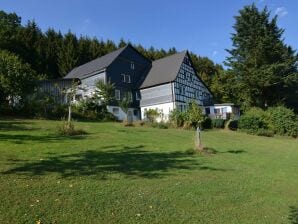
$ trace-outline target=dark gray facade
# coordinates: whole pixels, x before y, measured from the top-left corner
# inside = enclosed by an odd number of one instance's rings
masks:
[[[128,47],[124,49],[118,57],[107,67],[106,72],[106,81],[109,82],[114,83],[115,89],[120,91],[120,99],[121,99],[128,94],[132,96],[132,107],[139,108],[140,104],[140,98],[139,100],[140,93],[139,88],[146,76],[146,74],[151,67],[151,61],[144,57],[137,51],[132,47],[129,44]],[[117,105],[117,102],[114,102],[113,105]]]

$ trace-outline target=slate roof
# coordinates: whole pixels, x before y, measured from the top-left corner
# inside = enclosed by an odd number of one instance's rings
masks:
[[[87,63],[77,67],[70,71],[64,78],[77,78],[81,79],[86,77],[91,74],[97,71],[99,71],[109,66],[122,52],[128,45],[126,46],[121,48],[91,61]]]
[[[184,52],[177,53],[173,55],[166,57],[160,59],[152,62],[152,66],[150,70],[145,79],[140,87],[141,89],[165,83],[171,82],[175,80],[180,68],[184,58],[187,53],[187,51],[182,51]]]

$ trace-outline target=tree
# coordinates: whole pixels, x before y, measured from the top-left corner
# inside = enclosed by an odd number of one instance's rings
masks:
[[[4,11],[0,10],[0,49],[5,50],[12,51],[16,50],[17,40],[17,35],[19,31],[21,28],[21,18],[14,13],[5,13]]]
[[[123,97],[121,101],[120,100],[119,105],[123,111],[124,111],[126,115],[126,119],[129,125],[132,123],[132,119],[128,116],[129,107],[131,106],[132,100],[131,96],[131,92],[126,92]]]
[[[74,99],[74,98],[76,94],[78,89],[79,89],[78,85],[79,85],[78,81],[74,80],[73,81],[71,87],[66,89],[62,90],[64,94],[66,94],[67,99],[68,111],[68,121],[69,125],[71,123],[72,115],[72,106]]]
[[[2,97],[2,100],[7,100],[9,97],[10,105],[14,106],[17,100],[23,100],[29,93],[33,92],[34,86],[38,77],[35,72],[31,69],[30,65],[21,61],[19,57],[13,54],[6,51],[0,51],[0,93]]]
[[[194,128],[200,127],[202,122],[204,121],[205,117],[202,112],[202,110],[200,106],[194,101],[190,101],[187,106],[187,109],[185,115],[185,125],[188,127],[196,127]]]
[[[295,87],[298,83],[298,76],[297,67],[298,57],[295,51],[284,43],[282,37],[284,30],[277,27],[277,15],[271,19],[269,11],[265,8],[260,11],[253,3],[239,11],[239,15],[235,17],[236,21],[234,26],[235,32],[232,36],[233,48],[228,51],[230,55],[226,60],[226,64],[229,68],[228,72],[232,78],[229,81],[237,91],[235,91],[238,101],[243,107],[258,106],[264,108],[286,100],[295,93]]]
[[[61,78],[59,74],[58,59],[59,50],[61,47],[63,39],[63,37],[61,33],[56,31],[52,29],[48,29],[45,34],[44,37],[43,50],[44,50],[43,54],[44,56],[42,60],[42,65],[44,69],[42,73],[46,75],[48,79],[52,79]]]
[[[78,46],[78,42],[77,38],[74,34],[69,31],[64,37],[63,40],[63,42],[58,54],[58,61],[60,76],[62,77],[66,75],[69,72],[77,65],[78,59],[78,51],[77,53]]]
[[[114,84],[109,82],[105,83],[101,80],[96,83],[96,85],[97,89],[95,93],[96,97],[96,98],[100,100],[103,106],[106,106],[110,104],[114,99],[114,90],[115,92]]]

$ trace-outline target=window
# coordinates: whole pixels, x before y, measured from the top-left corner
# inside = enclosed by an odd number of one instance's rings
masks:
[[[112,110],[113,114],[119,114],[119,108],[114,107]]]
[[[122,82],[127,83],[131,83],[131,80],[130,75],[121,74],[122,78]]]
[[[205,112],[207,116],[208,115],[210,114],[210,108],[205,108]]]
[[[138,116],[138,114],[139,114],[137,109],[134,109],[133,112],[134,116]]]
[[[122,77],[122,81],[125,82],[125,74],[121,74]]]
[[[131,70],[134,70],[135,69],[135,65],[134,62],[131,62],[130,66]]]
[[[139,92],[136,92],[136,100],[141,100],[141,97]]]
[[[126,79],[125,80],[127,83],[131,83],[130,75],[126,75]]]
[[[80,101],[82,99],[82,95],[81,94],[77,94],[76,96],[75,94],[75,99],[76,101]]]
[[[220,114],[220,109],[214,109],[214,113],[216,114]]]
[[[183,112],[183,105],[179,105],[180,107],[180,111]]]
[[[115,98],[116,100],[120,100],[120,90],[116,89],[115,90]]]

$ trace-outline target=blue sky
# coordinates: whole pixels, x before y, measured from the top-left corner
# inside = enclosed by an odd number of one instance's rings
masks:
[[[86,35],[100,39],[111,39],[117,42],[122,38],[129,40],[133,43],[139,43],[146,47],[155,46],[153,47],[167,49],[174,46],[178,51],[187,49],[196,53],[202,56],[207,56],[218,63],[222,63],[227,55],[225,50],[231,47],[230,35],[233,31],[234,17],[243,6],[255,2],[258,7],[263,8],[266,4],[273,14],[278,14],[279,18],[278,25],[285,29],[284,38],[286,43],[290,45],[295,49],[298,49],[298,31],[297,27],[298,15],[298,1],[294,0],[290,1],[282,0],[257,0],[253,1],[245,0],[207,0],[203,1],[195,0],[187,0],[183,1],[179,0],[125,0],[74,0],[70,1],[62,0],[0,0],[0,9],[9,12],[15,12],[22,17],[22,23],[34,19],[44,32],[49,26],[64,33],[70,30],[74,32],[78,35]]]

